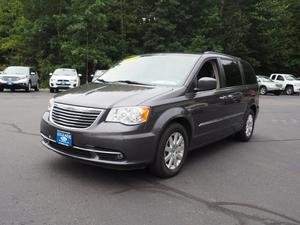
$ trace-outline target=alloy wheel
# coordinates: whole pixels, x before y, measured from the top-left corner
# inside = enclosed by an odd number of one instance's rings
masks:
[[[249,114],[246,122],[246,126],[245,133],[247,137],[250,137],[252,133],[254,124],[254,119],[252,114]]]
[[[260,94],[262,95],[266,95],[267,91],[265,87],[261,87],[260,90]]]
[[[166,143],[164,151],[164,158],[166,167],[171,170],[175,170],[176,169],[180,166],[183,159],[185,149],[185,145],[184,138],[182,134],[178,132],[175,132],[171,134]]]

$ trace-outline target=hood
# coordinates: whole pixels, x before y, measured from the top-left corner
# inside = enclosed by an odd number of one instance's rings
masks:
[[[75,76],[61,75],[54,75],[56,76],[51,76],[50,80],[51,79],[58,80],[65,80],[78,79],[78,76],[73,75]]]
[[[171,91],[175,88],[173,87],[144,86],[136,85],[122,84],[118,83],[112,84],[103,84],[93,83],[91,84],[83,85],[77,88],[72,89],[61,93],[55,96],[55,102],[60,103],[72,105],[89,107],[100,108],[106,108],[126,106],[131,106],[140,105],[151,99],[155,97]]]
[[[7,74],[3,73],[5,74],[0,74],[0,78],[1,77],[7,78],[5,77],[10,78],[17,78],[21,79],[25,78],[29,76],[28,74]]]

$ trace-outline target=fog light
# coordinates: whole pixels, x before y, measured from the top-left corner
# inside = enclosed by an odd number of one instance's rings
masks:
[[[116,158],[119,160],[123,159],[124,157],[122,153],[120,153],[116,155]]]

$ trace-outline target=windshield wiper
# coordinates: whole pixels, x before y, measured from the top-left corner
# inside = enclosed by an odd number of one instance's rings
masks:
[[[119,80],[114,82],[125,83],[129,84],[144,85],[149,85],[147,84],[138,82],[129,80]]]

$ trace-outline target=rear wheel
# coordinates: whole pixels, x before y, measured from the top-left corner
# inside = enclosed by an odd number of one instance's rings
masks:
[[[289,95],[293,95],[294,93],[294,91],[293,86],[287,86],[285,90],[286,94]]]
[[[173,123],[168,127],[166,129],[163,133],[159,142],[156,156],[154,161],[150,167],[151,171],[156,175],[160,177],[167,178],[174,176],[179,173],[182,167],[186,157],[188,149],[189,143],[188,137],[185,128],[181,125],[177,123]]]
[[[260,95],[266,95],[267,93],[267,88],[265,86],[261,86],[260,89]]]
[[[0,92],[3,92],[4,88],[0,87]]]
[[[241,131],[237,132],[235,136],[238,140],[243,141],[249,141],[251,138],[253,133],[255,122],[255,116],[253,110],[249,110],[246,117],[244,121],[243,127]]]

